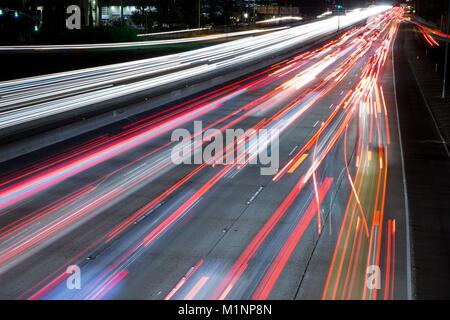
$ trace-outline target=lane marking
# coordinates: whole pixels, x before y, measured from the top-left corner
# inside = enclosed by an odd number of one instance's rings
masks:
[[[411,67],[411,71],[419,89],[422,99],[424,102],[430,115],[436,130],[443,146],[445,150],[448,157],[450,158],[450,152],[448,148],[447,143],[444,137],[438,124],[434,114],[423,91],[421,84],[420,84],[416,75],[409,61],[408,62]]]
[[[394,92],[398,133],[399,137],[399,141],[400,155],[402,166],[403,183],[404,195],[405,215],[406,233],[406,247],[407,255],[406,253],[407,267],[407,296],[409,300],[413,300],[413,293],[414,287],[412,281],[412,268],[410,230],[410,219],[409,204],[407,186],[407,182],[404,157],[403,144],[401,133],[401,129],[399,117],[398,104],[397,90],[396,81],[394,51],[395,45],[400,28],[399,28],[396,36],[392,44],[391,51],[391,57],[393,77]]]
[[[290,152],[288,155],[290,156],[297,150],[299,146],[297,144]]]
[[[288,173],[293,173],[307,157],[309,155],[305,153],[306,154],[303,154],[300,158],[288,171]]]

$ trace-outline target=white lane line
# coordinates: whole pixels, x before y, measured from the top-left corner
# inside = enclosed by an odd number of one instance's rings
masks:
[[[397,92],[396,81],[395,67],[394,58],[394,49],[397,38],[398,32],[393,42],[391,49],[391,57],[393,73],[393,80],[396,112],[397,124],[399,139],[400,154],[402,166],[403,183],[404,195],[405,215],[406,233],[406,260],[407,264],[406,268],[407,274],[407,296],[409,300],[413,300],[413,289],[414,291],[412,280],[412,267],[411,250],[410,227],[410,221],[409,204],[407,186],[407,181],[405,167],[405,163],[403,149],[403,144],[401,134],[401,129],[399,117]]]
[[[319,124],[319,120],[312,126],[315,127]]]
[[[259,188],[251,198],[247,201],[247,205],[249,205],[253,202],[263,189],[265,187],[261,186]]]
[[[199,204],[202,199],[201,197],[200,199],[199,199],[190,207],[188,209],[182,216],[184,216],[190,212],[192,210]]]

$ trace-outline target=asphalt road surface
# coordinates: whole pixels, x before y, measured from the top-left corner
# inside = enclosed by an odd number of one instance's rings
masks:
[[[412,296],[410,250],[401,147],[398,133],[391,50],[402,12],[396,8],[368,26],[355,28],[317,49],[305,52],[248,77],[183,101],[95,131],[2,164],[0,183],[0,298],[25,299],[388,299],[404,299]],[[220,164],[220,153],[213,154],[208,163],[175,165],[171,156],[176,142],[170,142],[174,129],[184,128],[194,135],[194,121],[201,121],[203,129],[216,128],[215,132],[203,132],[209,139],[220,138],[225,129],[254,129],[232,142],[223,144],[224,155],[236,155],[235,162]],[[278,170],[268,175],[262,174],[264,148],[272,164],[279,162]],[[271,129],[272,134],[260,145],[253,138],[263,129]],[[185,142],[183,146],[199,154],[209,145]],[[81,287],[77,290],[73,275],[80,269]]]

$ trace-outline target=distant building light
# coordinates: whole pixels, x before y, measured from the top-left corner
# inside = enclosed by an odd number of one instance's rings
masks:
[[[247,14],[249,13],[244,13],[244,18],[247,19],[249,15]]]

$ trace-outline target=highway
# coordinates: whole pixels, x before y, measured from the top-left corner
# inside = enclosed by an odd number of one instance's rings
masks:
[[[370,23],[352,28],[334,39],[245,77],[170,105],[164,106],[3,163],[0,177],[0,298],[21,299],[381,299],[406,299],[412,296],[410,244],[403,172],[401,143],[399,139],[391,50],[401,19],[402,9],[375,8],[367,16],[377,15]],[[273,54],[305,39],[331,31],[320,21],[309,27],[301,26],[303,35],[293,28],[276,32],[277,36],[260,35],[251,41],[240,40],[178,56],[180,60],[161,58],[93,69],[1,83],[1,129],[55,112],[125,95],[152,85],[174,81],[174,77],[187,77],[264,54]],[[249,142],[239,136],[236,142],[222,144],[223,152],[199,164],[175,164],[171,156],[176,143],[170,139],[174,129],[185,128],[195,138],[194,121],[201,121],[206,140],[213,140],[229,129],[248,129]],[[279,134],[269,138],[272,160],[278,157],[279,167],[275,174],[261,175],[263,165],[250,161],[263,150],[254,149],[251,138],[261,129],[272,129]],[[72,290],[67,287],[67,267],[77,265],[81,271],[81,289]],[[188,142],[182,146],[200,155],[207,146],[203,143]],[[223,155],[236,154],[240,163],[219,163]],[[363,11],[346,17],[350,26],[363,17]],[[165,68],[180,67],[184,58],[189,68],[166,74]],[[143,73],[162,72],[162,76],[141,80]],[[374,270],[375,280],[368,282],[367,270]],[[204,53],[206,62],[197,57]]]

